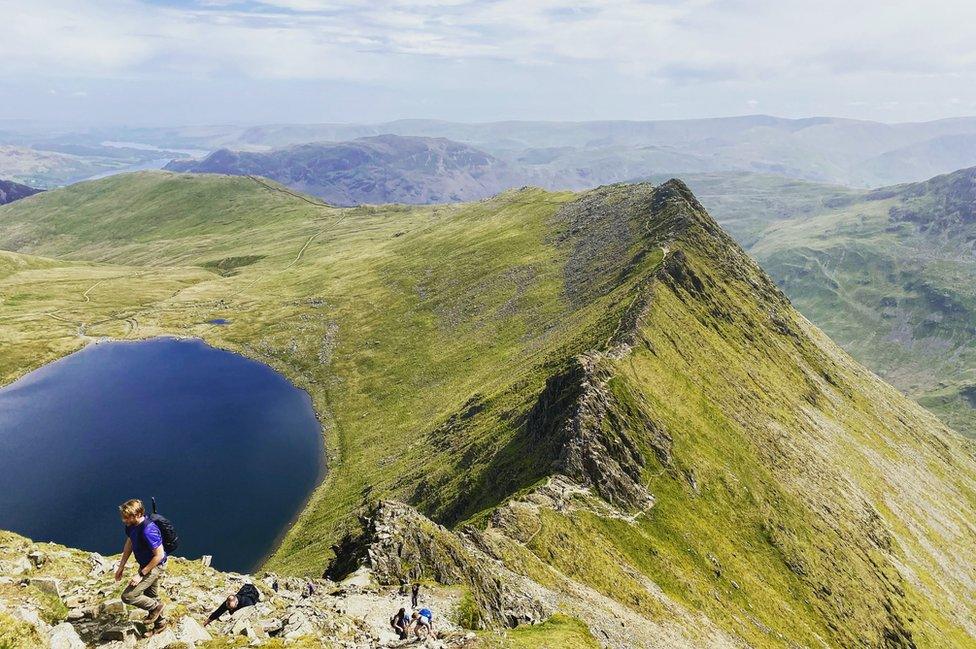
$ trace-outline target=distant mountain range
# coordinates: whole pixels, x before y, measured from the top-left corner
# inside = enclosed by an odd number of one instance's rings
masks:
[[[0,205],[9,203],[38,193],[44,191],[29,186],[5,180],[0,179]]]
[[[47,134],[39,129],[0,133],[0,141],[31,147],[67,150],[62,147],[99,146],[106,141],[119,141],[171,151],[175,149],[252,151],[263,152],[314,142],[343,142],[384,135],[447,139],[476,148],[505,164],[517,176],[512,186],[530,183],[553,189],[579,189],[655,175],[682,176],[695,173],[750,172],[866,188],[920,180],[976,164],[976,118],[957,118],[930,122],[893,124],[826,117],[790,119],[756,115],[724,118],[663,121],[531,122],[503,122],[472,124],[427,120],[404,120],[375,124],[334,124],[88,129]],[[0,176],[5,173],[0,159]]]
[[[294,189],[320,197],[334,205],[399,202],[417,204],[470,201],[487,197],[514,186],[524,184],[525,176],[521,171],[479,149],[442,138],[410,137],[383,135],[361,138],[350,142],[305,144],[264,152],[244,152],[221,149],[200,160],[176,160],[165,166],[166,170],[237,175],[255,175],[272,179]]]
[[[47,189],[121,172],[160,167],[179,153],[121,146],[65,144],[39,142],[35,145],[15,144],[6,144],[0,133],[0,177],[24,184]]]

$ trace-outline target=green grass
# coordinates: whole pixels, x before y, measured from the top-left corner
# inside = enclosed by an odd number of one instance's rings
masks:
[[[33,649],[44,646],[44,642],[38,630],[32,625],[16,619],[5,612],[0,611],[0,649]]]
[[[763,201],[761,176],[703,178],[703,201],[752,253],[793,300],[799,310],[853,356],[932,411],[953,428],[971,436],[976,435],[976,407],[963,396],[968,387],[976,384],[976,351],[971,330],[976,311],[976,266],[967,245],[973,235],[971,223],[953,221],[953,215],[965,201],[959,198],[957,184],[965,181],[965,171],[923,183],[874,192],[858,192],[802,182],[797,188],[778,187],[779,197]],[[907,209],[934,224],[924,230],[914,223],[892,218],[891,211]]]
[[[595,649],[601,646],[589,631],[586,625],[578,619],[561,614],[555,614],[543,623],[536,625],[521,627],[507,632],[500,638],[489,636],[482,639],[482,646],[493,649]]]
[[[962,621],[972,612],[970,586],[948,566],[976,564],[976,547],[965,531],[976,517],[976,471],[972,446],[859,366],[799,317],[757,267],[676,191],[663,204],[648,186],[608,188],[570,206],[579,196],[528,189],[463,206],[320,208],[245,178],[150,173],[85,184],[0,208],[0,245],[17,250],[0,256],[0,378],[6,382],[85,343],[78,335],[143,338],[164,333],[190,335],[270,364],[309,392],[323,425],[330,472],[267,565],[283,573],[320,574],[332,557],[331,545],[356,524],[359,510],[382,497],[401,498],[447,526],[478,525],[506,566],[553,590],[574,618],[593,605],[605,613],[616,605],[645,621],[698,646],[729,637],[753,646],[879,646],[911,637],[918,646],[972,646]],[[566,510],[535,506],[533,496],[564,452],[558,436],[545,437],[529,423],[548,380],[574,366],[576,356],[594,351],[607,415],[590,431],[635,449],[639,476],[656,501],[648,512],[616,511],[591,496]],[[508,633],[513,646],[593,642],[578,620],[557,616],[547,625]],[[525,501],[520,527],[538,528],[533,537],[492,521],[497,508],[516,508]],[[843,224],[844,233],[869,231],[881,241],[892,234],[855,215]],[[223,328],[206,324],[217,316],[231,321]],[[662,435],[670,439],[667,457],[660,453]],[[621,339],[629,345],[600,355]]]

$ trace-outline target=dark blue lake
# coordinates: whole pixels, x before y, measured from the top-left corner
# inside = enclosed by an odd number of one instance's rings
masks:
[[[308,395],[267,366],[196,341],[162,338],[139,342],[109,342],[95,345],[47,365],[0,390],[0,527],[32,537],[103,553],[120,553],[124,539],[116,507],[127,499],[156,497],[160,513],[173,520],[182,541],[177,555],[191,557],[212,554],[215,568],[238,571],[252,570],[267,554],[316,486],[323,467],[322,435]]]

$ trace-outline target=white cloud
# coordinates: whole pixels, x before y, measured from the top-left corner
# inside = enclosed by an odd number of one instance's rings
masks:
[[[904,0],[823,0],[814,4],[806,0],[614,0],[505,0],[170,0],[165,4],[126,0],[0,0],[5,23],[0,52],[6,75],[103,79],[192,77],[196,79],[321,80],[382,84],[393,82],[465,86],[472,79],[448,77],[454,63],[465,63],[457,74],[468,74],[472,65],[493,70],[492,83],[533,77],[565,80],[584,75],[604,81],[603,87],[665,84],[659,88],[709,87],[738,98],[729,101],[727,112],[754,101],[776,105],[760,92],[806,85],[820,93],[832,83],[863,89],[864,97],[845,96],[839,106],[862,102],[892,109],[884,88],[932,78],[963,106],[976,101],[976,48],[970,35],[976,21],[976,3],[953,0],[933,0],[925,4]]]

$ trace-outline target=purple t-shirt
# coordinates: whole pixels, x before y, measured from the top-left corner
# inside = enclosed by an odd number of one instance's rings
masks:
[[[157,525],[147,517],[141,524],[126,526],[125,531],[131,542],[133,554],[141,569],[152,560],[156,548],[160,547],[163,542],[161,533]]]

